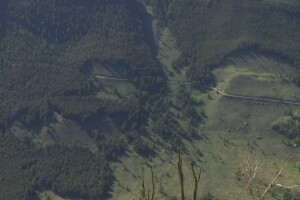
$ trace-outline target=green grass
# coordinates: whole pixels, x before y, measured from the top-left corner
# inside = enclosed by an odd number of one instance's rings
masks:
[[[164,70],[165,75],[167,76],[169,80],[180,81],[186,81],[186,78],[185,73],[186,69],[182,69],[177,71],[173,69],[172,64],[175,61],[180,57],[181,53],[176,44],[176,40],[173,36],[169,29],[166,27],[162,27],[154,17],[152,23],[152,28],[154,33],[154,37],[156,42],[157,52],[157,58],[161,64]],[[148,5],[146,6],[148,14],[153,15],[153,11],[151,6]]]
[[[165,27],[164,27],[160,29],[160,32],[158,36],[158,48],[159,50],[158,59],[162,64],[164,67],[165,72],[170,79],[175,80],[180,80],[181,76],[184,76],[183,71],[179,72],[176,72],[172,67],[172,62],[179,58],[180,54],[180,52],[176,46],[176,42],[175,38],[171,35],[171,33],[169,29]]]
[[[275,98],[279,99],[295,101],[300,101],[300,88],[294,85],[288,81],[281,80],[272,76],[268,77],[265,77],[253,75],[240,75],[232,79],[230,83],[230,88],[226,91],[231,94],[237,94],[249,96],[254,96]]]
[[[286,112],[292,110],[300,110],[300,106],[291,106],[283,104],[278,104],[255,101],[230,99],[222,97],[215,92],[211,92],[211,98],[214,100],[207,100],[205,105],[208,117],[204,130],[212,140],[212,144],[220,143],[220,138],[225,138],[234,144],[231,148],[236,149],[231,153],[236,156],[230,157],[228,150],[224,149],[224,145],[216,145],[213,151],[224,156],[225,160],[231,160],[237,163],[241,158],[242,152],[246,150],[248,145],[254,146],[263,165],[266,170],[262,176],[264,181],[269,182],[272,175],[279,168],[274,168],[273,163],[280,165],[280,159],[285,153],[290,151],[294,158],[290,162],[289,167],[286,168],[283,176],[279,179],[281,184],[291,185],[300,183],[295,177],[299,176],[299,172],[296,168],[292,167],[300,158],[299,152],[295,149],[291,150],[281,142],[285,138],[271,130],[271,123]],[[275,77],[276,73],[281,70],[294,70],[290,67],[284,66],[282,62],[263,56],[255,56],[251,58],[247,55],[234,63],[214,71],[218,81],[217,87],[229,92],[237,94],[242,91],[247,91],[246,95],[250,95],[259,94],[259,96],[267,96],[271,93],[266,93],[268,85],[259,84],[266,79],[269,81],[269,77]],[[280,90],[276,93],[272,93],[273,97],[291,97],[295,94],[294,89],[299,89],[292,85],[289,87],[278,78],[271,79],[276,82],[273,86],[278,88],[287,87],[287,89],[282,91]],[[256,84],[250,83],[246,78],[254,79],[254,74]],[[239,79],[238,86],[233,84],[236,79]],[[256,136],[261,136],[263,140],[258,140]],[[234,188],[232,186],[231,192]]]

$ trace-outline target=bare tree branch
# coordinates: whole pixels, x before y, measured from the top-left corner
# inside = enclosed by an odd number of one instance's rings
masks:
[[[259,164],[257,160],[256,161],[256,165],[254,170],[253,171],[253,175],[249,180],[247,184],[251,184],[251,183],[256,176],[257,174],[258,168],[258,164]]]
[[[142,195],[142,199],[144,200],[146,196],[145,192],[145,188],[144,177],[144,169],[142,166],[142,192],[141,190]]]
[[[182,159],[181,150],[179,146],[178,149],[178,160],[177,164],[179,177],[180,178],[181,194],[181,199],[183,200],[185,199],[184,192],[184,179],[182,165]]]
[[[275,184],[274,186],[280,187],[286,189],[292,189],[298,187],[300,187],[300,185],[286,186],[279,184]]]
[[[194,194],[194,200],[196,200],[197,196],[198,183],[199,183],[202,171],[201,167],[197,178],[194,168],[194,164],[192,163],[191,163],[193,175],[195,183]]]
[[[277,174],[270,183],[267,187],[262,194],[260,199],[263,199],[266,194],[269,190],[276,180],[280,175],[287,164],[289,160],[290,156],[289,158],[289,154],[287,154],[283,159],[282,167],[281,168]]]
[[[154,200],[155,196],[155,179],[153,170],[153,166],[151,166],[151,170],[152,180],[152,195],[151,200]]]

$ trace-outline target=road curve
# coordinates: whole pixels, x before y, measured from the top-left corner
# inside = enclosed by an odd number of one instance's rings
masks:
[[[129,79],[125,79],[113,77],[101,76],[95,76],[96,78],[108,80],[121,81],[129,81]],[[173,84],[189,85],[191,85],[191,84],[190,82],[186,82],[178,81],[167,80],[166,82]]]
[[[300,102],[296,102],[283,100],[277,99],[268,98],[256,97],[250,96],[236,95],[228,94],[223,91],[220,91],[219,89],[212,87],[210,88],[214,90],[219,94],[223,96],[228,97],[240,99],[246,99],[255,100],[271,102],[282,103],[294,105],[299,105],[300,107]]]
[[[112,77],[102,76],[95,76],[96,78],[108,80],[121,81],[130,81],[128,79],[124,79]]]
[[[186,85],[191,85],[191,83],[189,82],[185,82],[177,81],[167,80],[166,82],[173,84],[177,84]]]
[[[246,99],[263,101],[279,103],[283,103],[293,105],[299,105],[300,107],[300,102],[296,102],[283,100],[278,99],[266,98],[249,96],[237,95],[228,94],[225,92],[213,87],[211,87],[211,89],[216,91],[219,94],[223,96],[228,97],[239,99]],[[129,79],[117,78],[113,77],[101,76],[95,76],[95,78],[103,79],[105,80],[122,81],[129,81]],[[190,84],[192,83],[188,82],[174,81],[170,80],[167,80],[165,81],[171,84],[192,85]]]

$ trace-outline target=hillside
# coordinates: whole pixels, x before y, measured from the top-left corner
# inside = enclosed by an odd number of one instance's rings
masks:
[[[280,180],[287,184],[300,184],[293,177],[299,176],[299,138],[296,134],[299,127],[290,123],[298,123],[298,107],[250,100],[241,101],[220,96],[210,88],[215,87],[230,94],[299,102],[300,70],[300,3],[296,0],[132,0],[5,0],[0,2],[0,186],[0,199],[44,199],[48,198],[75,199],[119,199],[123,197],[130,198],[139,191],[141,165],[154,165],[162,179],[159,183],[158,197],[167,199],[178,195],[174,189],[177,185],[176,169],[172,160],[178,144],[184,147],[185,159],[188,163],[188,156],[204,168],[204,185],[200,192],[202,197],[211,195],[218,199],[227,195],[228,191],[221,187],[213,191],[214,184],[231,184],[230,190],[241,190],[241,184],[232,178],[231,174],[235,169],[231,161],[237,162],[249,146],[254,146],[265,166],[278,168],[275,163],[283,153],[289,151],[293,156],[287,170],[288,175]],[[282,192],[275,190],[273,195],[283,196]],[[272,172],[266,172],[265,183]],[[256,137],[262,137],[263,141],[256,141]],[[220,177],[225,177],[224,183],[220,182]],[[275,150],[269,149],[272,144]],[[192,185],[189,178],[187,184]]]
[[[217,199],[232,200],[234,194],[239,194],[241,199],[251,199],[245,190],[243,183],[236,173],[239,166],[243,164],[246,154],[250,151],[255,153],[255,157],[259,163],[259,172],[258,176],[262,182],[261,189],[270,182],[280,167],[282,156],[288,152],[292,157],[280,177],[275,183],[279,183],[283,185],[299,185],[299,135],[289,140],[290,133],[281,131],[288,129],[294,131],[298,123],[289,126],[290,112],[296,113],[292,117],[298,120],[296,112],[300,110],[299,106],[273,102],[234,98],[228,98],[211,89],[206,94],[195,89],[191,91],[194,101],[202,100],[205,106],[201,106],[206,115],[204,122],[197,130],[198,138],[188,139],[182,138],[184,170],[185,192],[187,200],[193,196],[194,179],[192,175],[190,163],[195,163],[196,169],[203,168],[198,193],[199,199]],[[256,52],[241,52],[227,58],[225,63],[212,71],[216,79],[216,86],[219,90],[232,94],[237,94],[258,97],[262,94],[267,94],[276,99],[297,98],[300,88],[284,80],[278,73],[284,74],[293,72],[295,70],[285,61],[272,56]],[[121,157],[119,162],[112,164],[116,179],[113,185],[113,194],[112,199],[130,199],[134,195],[138,196],[141,189],[141,166],[145,167],[146,190],[151,188],[151,180],[149,166],[153,166],[157,184],[156,189],[158,199],[180,199],[180,184],[177,169],[177,152],[172,149],[172,145],[158,140],[154,140],[153,148],[155,152],[152,157],[146,158],[138,154],[130,147],[125,157]],[[273,187],[265,199],[283,199],[284,195],[289,196],[289,191]],[[294,188],[290,192],[299,193],[299,188]],[[239,85],[232,84],[239,80]],[[273,84],[270,88],[268,84]]]
[[[94,192],[79,188],[89,188],[88,184],[100,184],[104,181],[103,187],[113,180],[110,170],[106,171],[111,177],[106,180],[105,176],[94,174],[100,169],[91,167],[92,171],[85,178],[89,179],[93,176],[99,180],[80,180],[80,187],[67,181],[60,181],[62,185],[57,185],[57,180],[53,180],[54,176],[43,176],[38,173],[25,173],[26,170],[33,170],[37,167],[44,167],[54,165],[55,173],[62,175],[61,167],[65,170],[74,170],[74,164],[79,161],[78,153],[73,149],[72,145],[87,147],[95,152],[90,155],[91,159],[100,162],[99,167],[107,167],[106,162],[100,161],[105,157],[110,158],[122,151],[122,137],[119,144],[111,133],[111,128],[117,134],[124,130],[131,130],[134,123],[140,124],[139,119],[136,115],[150,103],[147,99],[163,91],[164,85],[161,80],[162,73],[159,64],[154,58],[148,43],[150,39],[146,37],[142,6],[135,1],[66,1],[48,1],[27,0],[23,1],[1,1],[1,40],[0,44],[1,52],[0,87],[1,101],[0,110],[1,114],[0,121],[3,142],[14,135],[22,141],[16,144],[16,148],[26,147],[30,153],[24,150],[23,162],[33,162],[33,164],[20,164],[13,160],[7,160],[6,156],[17,153],[14,149],[9,149],[6,145],[13,145],[1,143],[1,159],[6,162],[1,173],[1,198],[9,199],[32,198],[36,190],[50,189],[62,195],[94,198],[107,195],[109,190],[98,187]],[[103,75],[105,69],[114,70],[115,76],[125,77],[129,79],[128,90],[122,91],[122,88],[111,88],[95,78],[96,75]],[[39,163],[39,153],[45,151],[43,146],[59,144],[66,148],[74,162],[64,163],[58,163],[60,151],[49,154],[49,163]],[[21,183],[12,191],[13,182],[18,182],[20,172],[26,179],[30,179],[31,184]],[[68,177],[74,181],[79,174],[69,172]],[[141,96],[141,92],[144,96],[142,106],[138,106]],[[7,174],[17,174],[7,180]],[[21,170],[17,167],[21,165],[26,165]],[[112,119],[111,123],[106,122],[108,118]],[[105,128],[109,133],[105,135]],[[146,110],[142,115],[147,115]],[[80,168],[84,171],[88,169]]]

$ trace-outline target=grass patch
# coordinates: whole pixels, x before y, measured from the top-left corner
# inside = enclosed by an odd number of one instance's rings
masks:
[[[89,149],[93,152],[97,151],[97,146],[96,148],[95,142],[87,132],[80,124],[68,119],[66,119],[62,116],[56,113],[55,116],[55,120],[42,128],[39,132],[35,133],[33,139],[36,144],[39,145],[45,146],[51,144],[56,144],[71,146],[75,145],[77,146],[84,147]]]
[[[45,191],[40,193],[38,194],[40,195],[38,195],[40,199],[41,200],[66,200],[63,198],[58,196],[52,192],[50,191]]]

